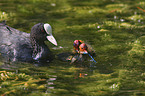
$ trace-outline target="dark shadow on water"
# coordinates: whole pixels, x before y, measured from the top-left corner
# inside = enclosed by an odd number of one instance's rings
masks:
[[[0,67],[0,68],[5,69],[11,70],[12,69],[16,69],[28,67],[34,67],[32,66],[39,67],[49,67],[49,64],[51,63],[47,62],[36,62],[32,63],[22,62],[3,62],[3,63]]]

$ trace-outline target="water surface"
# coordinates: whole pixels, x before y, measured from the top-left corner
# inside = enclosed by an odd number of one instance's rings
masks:
[[[144,54],[145,38],[144,34],[145,10],[145,0],[101,0],[56,0],[27,0],[23,1],[17,0],[0,0],[0,21],[7,20],[8,25],[17,29],[25,32],[30,33],[31,27],[36,24],[40,22],[49,23],[53,28],[54,35],[58,42],[58,47],[54,46],[48,42],[46,42],[55,55],[64,52],[70,52],[73,48],[73,41],[77,39],[83,40],[92,46],[96,53],[95,59],[98,63],[93,63],[92,61],[88,61],[81,63],[70,64],[70,62],[64,62],[57,59],[57,58],[50,63],[42,64],[33,64],[21,62],[16,63],[4,61],[0,55],[1,74],[0,83],[0,95],[21,96],[78,96],[145,96],[145,73]]]

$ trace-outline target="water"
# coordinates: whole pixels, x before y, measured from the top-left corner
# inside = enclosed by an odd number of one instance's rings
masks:
[[[27,0],[23,1],[17,0],[0,0],[0,20],[7,20],[8,25],[22,31],[29,33],[33,25],[39,23],[39,22],[48,23],[53,27],[53,34],[56,39],[58,43],[58,47],[54,46],[48,42],[46,42],[55,55],[64,52],[71,52],[72,47],[74,39],[79,39],[83,40],[92,46],[96,52],[96,56],[92,57],[98,62],[94,63],[90,57],[87,61],[81,63],[77,63],[71,64],[68,62],[61,61],[57,58],[50,63],[42,64],[33,64],[21,62],[16,63],[3,61],[3,60],[0,54],[0,66],[1,64],[0,72],[1,76],[0,81],[0,95],[21,96],[69,96],[67,95],[74,96],[145,96],[145,74],[144,67],[145,69],[144,60],[144,44],[145,46],[144,28],[145,16],[144,18],[145,0],[127,0],[129,1],[121,0],[91,0],[47,0]]]

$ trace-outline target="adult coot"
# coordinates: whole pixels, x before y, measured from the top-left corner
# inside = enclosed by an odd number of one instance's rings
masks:
[[[57,43],[55,39],[52,34],[52,30],[50,25],[49,24],[39,23],[33,26],[31,30],[31,33],[26,33],[15,29],[6,25],[5,21],[1,23],[0,24],[0,52],[2,56],[8,60],[13,61],[31,62],[36,61],[40,62],[43,61],[47,61],[47,62],[52,60],[53,58],[52,52],[50,50],[47,46],[44,41],[48,40],[55,45],[57,45]]]

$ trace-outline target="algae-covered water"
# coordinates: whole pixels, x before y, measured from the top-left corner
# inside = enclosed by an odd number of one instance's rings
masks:
[[[48,42],[46,42],[55,55],[64,52],[70,52],[73,48],[73,41],[77,39],[82,40],[90,44],[97,54],[94,58],[98,63],[91,62],[91,57],[89,62],[87,62],[70,64],[70,62],[65,62],[58,59],[54,59],[51,63],[39,65],[38,64],[18,62],[16,63],[4,61],[0,54],[0,95],[5,96],[145,96],[145,28],[145,0],[0,0],[0,21],[6,20],[8,25],[22,31],[29,33],[32,26],[40,22],[49,23],[53,28],[53,32],[54,36],[57,40],[58,46],[54,46]]]

